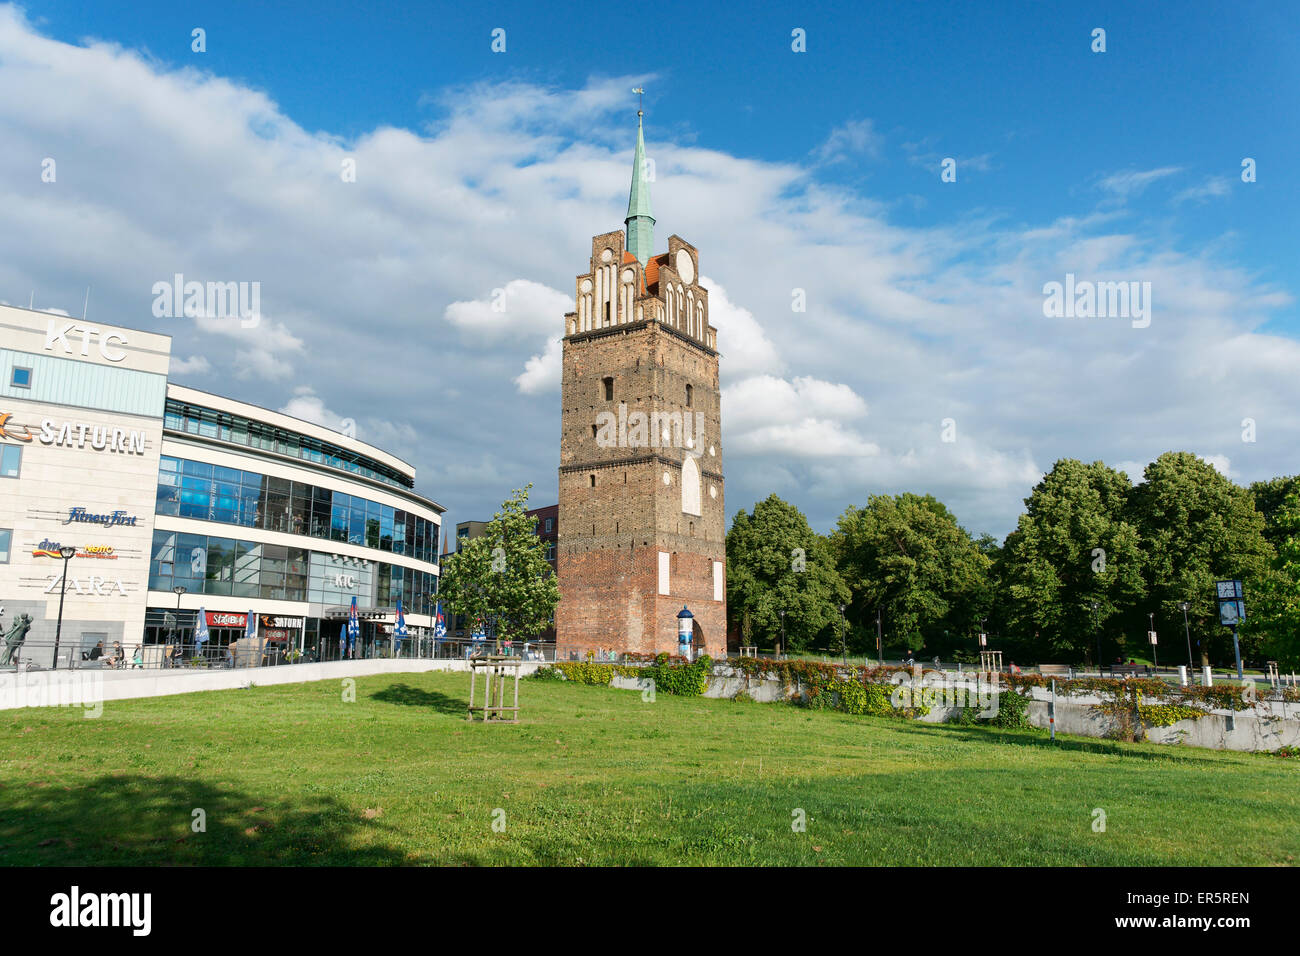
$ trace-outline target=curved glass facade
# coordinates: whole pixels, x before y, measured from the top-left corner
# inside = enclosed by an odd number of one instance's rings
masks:
[[[165,406],[164,429],[210,438],[297,458],[407,489],[414,488],[413,480],[405,474],[380,462],[334,444],[247,418],[168,398]]]
[[[188,593],[320,603],[324,605],[348,605],[354,595],[362,607],[393,607],[400,598],[406,611],[413,614],[429,614],[436,601],[437,575],[378,561],[344,558],[324,552],[207,535],[155,530],[150,554],[149,589],[169,592],[176,586],[184,586]]]
[[[348,543],[436,563],[438,551],[438,525],[424,518],[390,506],[305,483],[164,455],[160,462],[155,513],[276,531]]]

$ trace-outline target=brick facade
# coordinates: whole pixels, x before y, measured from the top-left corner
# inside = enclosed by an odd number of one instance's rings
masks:
[[[685,604],[696,617],[696,651],[722,656],[726,647],[724,494],[716,330],[708,324],[708,294],[698,283],[698,252],[678,236],[669,237],[667,253],[650,258],[644,267],[626,251],[623,231],[593,237],[590,271],[576,278],[576,311],[565,316],[557,562],[561,598],[555,620],[560,650],[677,651],[676,614]]]

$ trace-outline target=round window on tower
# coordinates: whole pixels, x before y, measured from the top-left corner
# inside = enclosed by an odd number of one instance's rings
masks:
[[[684,249],[678,249],[675,260],[675,267],[678,274],[685,283],[690,284],[693,282],[695,273],[693,260],[688,252]]]

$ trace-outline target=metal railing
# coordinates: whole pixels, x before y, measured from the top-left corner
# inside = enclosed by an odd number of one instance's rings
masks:
[[[270,642],[214,646],[212,642],[196,644],[179,641],[163,644],[124,644],[96,649],[61,642],[54,661],[55,646],[53,641],[28,641],[15,648],[7,663],[0,663],[0,672],[39,670],[89,669],[119,671],[170,669],[215,669],[276,666],[345,660],[376,659],[466,659],[490,653],[506,653],[521,657],[526,662],[554,662],[557,658],[554,643],[436,640],[426,637],[410,637],[395,647],[388,641],[363,645],[360,641],[345,658],[336,639],[303,645]],[[0,662],[6,661],[4,640],[0,637]]]

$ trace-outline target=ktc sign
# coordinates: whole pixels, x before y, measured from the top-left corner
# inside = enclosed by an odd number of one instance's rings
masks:
[[[114,342],[120,345],[127,345],[127,340],[116,332],[101,333],[99,328],[79,325],[75,322],[61,323],[51,319],[48,323],[44,349],[48,351],[57,351],[56,346],[61,344],[63,354],[74,354],[73,346],[68,337],[79,333],[81,337],[79,354],[83,357],[88,357],[91,343],[97,336],[99,354],[104,360],[115,363],[123,361],[126,357],[126,352],[110,348]]]

